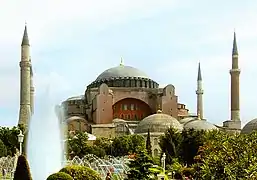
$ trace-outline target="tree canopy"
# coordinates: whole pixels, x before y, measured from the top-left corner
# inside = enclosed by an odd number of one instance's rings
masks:
[[[237,179],[241,180],[246,179],[257,179],[257,156],[256,152],[257,146],[257,131],[250,134],[230,134],[220,131],[215,130],[211,131],[204,131],[184,130],[180,133],[173,129],[168,129],[164,135],[160,139],[160,146],[162,151],[166,153],[166,169],[180,173],[194,175],[195,178],[200,179],[223,179],[230,180]]]
[[[17,149],[19,149],[18,135],[20,132],[21,129],[23,133],[25,129],[23,126],[19,126],[17,127],[11,127],[13,128],[5,127],[0,127],[0,139],[3,143],[5,147],[5,148],[0,143],[0,148],[6,149],[6,153],[2,154],[3,156],[10,155],[8,156],[12,156],[17,153]],[[23,149],[25,148],[26,140],[26,134],[25,136],[23,145]]]
[[[248,135],[244,135],[240,134],[231,135],[224,133],[215,131],[209,133],[206,141],[203,146],[199,149],[198,154],[195,158],[197,160],[197,164],[193,165],[197,172],[196,176],[203,179],[210,179],[214,177],[217,179],[251,179],[257,179],[257,156],[256,152],[257,146],[257,132],[254,132]]]
[[[123,156],[139,152],[145,149],[145,141],[143,137],[144,136],[136,135],[131,135],[121,136],[113,138],[97,138],[95,142],[90,142],[89,143],[87,134],[82,132],[76,132],[74,136],[69,137],[68,144],[68,152],[74,156],[84,157],[85,155],[89,154],[93,154],[99,157],[104,157],[105,155],[118,156]]]

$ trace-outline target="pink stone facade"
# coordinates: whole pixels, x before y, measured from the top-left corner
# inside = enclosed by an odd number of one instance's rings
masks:
[[[92,88],[85,90],[84,99],[82,95],[80,98],[69,99],[63,102],[65,109],[66,115],[66,119],[73,116],[78,116],[85,119],[89,126],[82,126],[84,131],[84,127],[88,127],[87,131],[90,131],[90,125],[99,124],[108,124],[112,123],[112,120],[116,118],[127,120],[135,121],[139,121],[148,116],[157,112],[158,109],[162,109],[162,113],[168,114],[178,119],[181,119],[181,117],[188,116],[188,110],[184,104],[178,103],[178,98],[175,94],[175,87],[172,85],[168,85],[164,88],[148,88],[128,87],[130,88],[122,87],[109,87],[104,83],[97,88]],[[74,130],[75,125],[73,124],[67,127],[70,127]]]

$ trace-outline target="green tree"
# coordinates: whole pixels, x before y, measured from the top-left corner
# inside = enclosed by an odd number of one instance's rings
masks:
[[[112,139],[111,138],[101,137],[99,138],[98,138],[94,141],[93,145],[94,145],[100,148],[105,150],[106,152],[106,154],[111,154],[110,152],[110,148],[112,141]]]
[[[55,173],[51,175],[46,179],[48,180],[73,180],[73,179],[69,174],[62,172],[57,172],[59,173]]]
[[[90,152],[90,148],[88,144],[88,136],[87,134],[83,132],[77,131],[74,136],[70,136],[68,139],[68,150],[69,154],[73,154],[73,156],[79,156],[81,158],[83,157]]]
[[[27,160],[25,156],[21,155],[18,158],[16,169],[14,175],[14,179],[12,180],[32,180],[32,179],[29,166]]]
[[[173,158],[177,158],[181,159],[179,155],[181,154],[181,150],[182,136],[180,132],[175,129],[171,128],[169,128],[165,133],[165,134],[160,137],[160,141],[159,143],[160,147],[162,150],[162,152],[166,154],[166,164],[172,164],[173,161],[172,160]]]
[[[198,154],[195,158],[197,162],[194,166],[196,172],[196,177],[199,179],[224,179],[228,180],[237,179],[241,180],[246,179],[257,179],[257,156],[256,152],[257,146],[257,133],[255,132],[248,135],[240,135],[238,134],[234,135],[230,135],[226,133],[214,131],[207,134],[207,139],[203,146],[199,149]]]
[[[68,140],[68,152],[74,156],[78,156],[81,158],[88,154],[93,154],[99,157],[104,157],[106,154],[105,149],[104,149],[100,146],[101,141],[98,140],[96,144],[92,144],[88,141],[88,137],[87,133],[82,132],[78,131],[79,132],[76,132],[74,136],[70,136]]]
[[[184,164],[190,165],[194,163],[194,158],[197,154],[199,147],[203,145],[203,144],[206,140],[206,131],[203,130],[199,131],[198,130],[196,131],[192,129],[188,129],[190,130],[183,130],[181,134],[182,138],[181,144],[180,147],[181,150],[179,155],[180,157],[180,158]]]
[[[10,128],[6,127],[0,127],[0,138],[4,144],[6,148],[7,152],[7,155],[13,156],[17,151],[18,148],[19,150],[19,146],[18,137],[17,137],[20,132],[21,129],[23,133],[24,131],[24,127],[22,126],[18,126],[20,127],[14,127]],[[23,150],[25,146],[25,143],[23,143]],[[25,139],[26,141],[26,137],[25,135]]]
[[[101,180],[101,178],[99,174],[95,171],[85,166],[80,166],[74,165],[72,166],[68,166],[60,170],[60,172],[63,172],[68,174],[75,180]]]
[[[150,131],[148,128],[148,131],[146,143],[146,148],[148,155],[152,156],[152,149],[150,135]]]
[[[137,153],[143,151],[145,151],[145,146],[146,148],[145,141],[145,140],[143,136],[141,135],[133,134],[135,135],[128,135],[128,137],[131,141],[131,145],[133,146],[130,147],[128,152],[134,154],[132,153]],[[125,155],[127,155],[126,153]]]
[[[147,180],[151,179],[152,174],[153,176],[151,169],[153,166],[153,162],[151,157],[147,155],[147,153],[143,151],[142,151],[135,155],[135,159],[134,160],[130,162],[129,167],[130,169],[127,175],[127,180]]]
[[[0,140],[0,157],[4,157],[7,156],[7,150],[5,145],[1,139]]]
[[[123,136],[116,137],[113,139],[112,148],[112,155],[115,156],[123,156],[127,155],[131,153],[132,154],[137,153],[141,151],[145,150],[145,141],[143,136],[139,135],[127,135]]]

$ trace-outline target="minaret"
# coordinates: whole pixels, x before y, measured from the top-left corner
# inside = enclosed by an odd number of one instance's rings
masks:
[[[196,96],[197,94],[197,114],[199,118],[199,119],[203,119],[203,93],[204,93],[202,85],[202,79],[201,70],[200,63],[199,61],[198,68],[197,84]]]
[[[238,52],[236,38],[236,33],[234,32],[233,46],[232,53],[232,69],[230,70],[231,80],[231,120],[234,121],[240,121],[240,105],[239,84],[240,83],[239,81],[240,71],[238,63]]]
[[[31,70],[30,51],[30,47],[28,35],[27,30],[26,24],[25,27],[22,41],[21,48],[21,60],[19,64],[20,66],[20,103],[19,122],[17,123],[27,125],[30,119],[31,114],[30,97],[30,93],[31,89],[30,88],[31,74]]]
[[[120,66],[124,66],[123,58],[122,56],[120,60],[122,60],[120,62]]]
[[[241,129],[240,112],[240,92],[239,83],[240,71],[238,63],[238,53],[236,37],[236,33],[234,32],[233,46],[232,53],[232,67],[230,71],[231,79],[231,95],[230,93],[231,99],[231,116],[230,120],[223,122],[223,126],[228,128],[230,129],[239,130]]]

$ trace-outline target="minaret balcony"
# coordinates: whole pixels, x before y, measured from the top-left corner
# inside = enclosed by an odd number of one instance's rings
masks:
[[[197,95],[204,94],[204,90],[200,89],[195,91],[197,92],[196,93]]]
[[[21,69],[23,67],[31,67],[31,63],[27,61],[20,61],[19,66],[20,64]]]
[[[233,74],[238,74],[239,75],[241,71],[240,69],[231,69],[230,72],[231,76]]]

